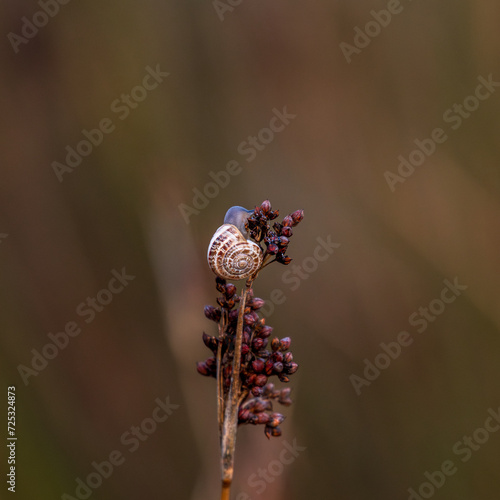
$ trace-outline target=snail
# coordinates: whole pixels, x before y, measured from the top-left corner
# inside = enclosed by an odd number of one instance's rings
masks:
[[[239,206],[229,208],[224,219],[224,224],[218,228],[211,240],[208,248],[207,257],[209,266],[216,275],[224,279],[235,280],[246,279],[253,275],[261,266],[263,259],[263,253],[259,245],[248,239],[248,234],[245,228],[245,223],[252,211]]]

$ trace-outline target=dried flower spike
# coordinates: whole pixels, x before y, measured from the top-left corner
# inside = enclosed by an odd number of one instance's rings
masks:
[[[291,342],[289,337],[269,339],[273,328],[267,324],[260,311],[266,302],[260,298],[254,297],[252,288],[253,282],[261,270],[274,261],[288,266],[292,259],[286,255],[294,227],[303,219],[303,210],[298,210],[284,217],[283,222],[270,223],[279,216],[279,210],[273,210],[269,200],[265,200],[252,211],[241,207],[232,207],[227,211],[223,224],[215,233],[209,245],[207,256],[209,266],[216,275],[217,307],[207,305],[204,310],[205,316],[218,324],[219,338],[203,333],[202,337],[204,343],[211,352],[213,356],[197,364],[197,370],[201,375],[217,378],[218,417],[221,447],[222,494],[220,500],[228,500],[232,478],[237,426],[245,424],[264,425],[264,433],[268,438],[281,435],[280,425],[286,417],[273,411],[273,401],[288,407],[292,402],[290,396],[291,388],[276,389],[272,377],[286,384],[298,368],[289,349]],[[226,281],[247,279],[242,291],[238,296],[236,286]]]

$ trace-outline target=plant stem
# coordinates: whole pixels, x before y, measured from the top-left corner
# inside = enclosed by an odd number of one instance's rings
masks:
[[[241,380],[240,381],[241,352],[243,331],[244,313],[247,298],[252,286],[253,280],[251,277],[246,283],[240,302],[234,348],[234,354],[231,384],[227,398],[222,431],[221,452],[221,465],[222,487],[221,500],[229,500],[230,490],[233,476],[234,466],[234,458],[238,420],[238,408],[240,400]]]
[[[216,362],[217,370],[217,411],[219,431],[219,439],[222,443],[222,430],[224,415],[224,396],[223,389],[222,362],[222,350],[223,340],[227,323],[227,311],[222,308],[222,316],[218,326],[219,326],[219,340],[217,350],[217,358]]]

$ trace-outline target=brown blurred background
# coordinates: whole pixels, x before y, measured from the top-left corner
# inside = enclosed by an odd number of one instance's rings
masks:
[[[195,362],[208,356],[200,332],[216,333],[203,314],[203,305],[214,302],[216,293],[205,256],[209,240],[231,205],[252,207],[268,197],[283,215],[301,207],[307,216],[295,232],[289,254],[295,260],[290,268],[272,265],[255,284],[256,295],[269,300],[274,289],[280,289],[285,303],[273,305],[268,321],[278,335],[293,337],[292,351],[301,368],[292,380],[294,405],[287,409],[282,437],[268,442],[261,428],[242,428],[239,433],[234,500],[335,499],[407,499],[446,459],[457,468],[431,496],[444,500],[496,500],[499,491],[500,433],[475,433],[484,443],[464,463],[454,444],[483,426],[490,410],[500,408],[499,222],[500,218],[499,130],[500,90],[492,83],[487,99],[466,101],[472,111],[458,111],[483,78],[500,82],[498,4],[494,1],[269,2],[244,0],[239,3],[132,1],[45,3],[4,0],[1,5],[1,168],[0,198],[1,332],[2,426],[6,426],[7,386],[17,386],[17,496],[23,499],[60,499],[65,493],[77,499],[77,478],[84,479],[116,449],[125,459],[92,493],[91,499],[219,499],[218,449],[214,382],[195,373]],[[372,361],[403,330],[414,339],[378,378],[355,393],[352,375],[364,377],[365,359]],[[437,127],[448,137],[410,176],[390,187],[383,173],[398,173],[399,154],[406,158]],[[32,357],[72,320],[82,331],[25,385],[18,365],[31,367]],[[65,163],[67,146],[74,147],[105,118],[112,129],[75,168],[56,175],[52,162]],[[88,323],[77,307],[109,285],[112,270],[136,277]],[[408,317],[441,296],[445,278],[468,287],[420,332]],[[167,397],[179,407],[132,451],[121,439],[132,426],[140,426]],[[273,109],[296,116],[254,155],[242,143],[270,125]],[[294,442],[305,449],[261,488],[251,478],[277,461],[285,444]],[[134,90],[137,100],[125,106],[121,97],[141,85],[149,67],[166,73],[152,90]],[[232,160],[241,168],[223,187],[214,190],[210,173],[223,172]],[[326,260],[312,262],[319,237],[341,245]],[[291,284],[287,272],[303,265],[312,271]],[[394,10],[382,28],[371,13]],[[353,45],[356,33],[359,47],[346,58],[340,43]],[[197,191],[207,190],[212,198],[193,200]],[[0,461],[5,474],[7,455],[5,446]]]

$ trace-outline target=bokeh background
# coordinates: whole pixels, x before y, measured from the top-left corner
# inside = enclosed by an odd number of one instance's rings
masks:
[[[76,496],[77,478],[84,479],[116,449],[126,458],[92,493],[91,499],[219,499],[218,449],[214,381],[197,375],[194,363],[208,356],[200,333],[216,333],[203,314],[203,306],[214,302],[216,294],[205,257],[207,244],[230,205],[255,206],[268,197],[283,215],[301,207],[307,215],[293,236],[289,254],[294,265],[315,268],[293,288],[283,273],[293,269],[274,264],[255,283],[255,294],[267,300],[277,288],[286,300],[273,306],[267,321],[279,336],[290,335],[299,370],[292,380],[294,405],[287,409],[282,437],[268,442],[261,428],[243,428],[239,431],[234,500],[333,498],[343,500],[404,499],[448,459],[458,468],[431,496],[444,500],[497,499],[499,490],[500,434],[492,432],[465,464],[453,450],[454,444],[484,425],[489,410],[500,408],[499,270],[500,218],[499,130],[500,92],[498,87],[454,131],[444,113],[474,93],[480,76],[500,82],[498,51],[500,5],[496,1],[283,1],[199,2],[122,1],[50,3],[56,14],[21,43],[12,43],[44,2],[5,0],[1,3],[1,167],[0,198],[1,334],[2,426],[6,428],[7,386],[17,386],[17,498],[40,500]],[[356,393],[351,379],[381,352],[380,342],[393,342],[402,330],[415,340],[374,380]],[[439,126],[448,139],[392,191],[383,173],[397,173],[398,155],[406,157]],[[34,349],[40,351],[71,320],[83,330],[25,386],[18,365],[30,367]],[[66,146],[75,146],[106,117],[115,127],[78,166],[58,178],[51,164],[65,161]],[[78,305],[107,287],[113,269],[136,276],[88,325],[77,311]],[[151,416],[159,398],[180,405],[133,453],[121,441],[122,435]],[[445,278],[468,287],[419,333],[408,317],[440,296]],[[239,145],[269,125],[273,108],[296,115],[250,162]],[[141,83],[150,66],[170,74],[133,107],[123,121],[112,103]],[[361,29],[388,5],[399,8],[392,18],[368,44],[345,58],[340,43],[354,44],[355,28]],[[248,478],[278,459],[284,446],[293,442],[305,449],[260,491]],[[202,205],[194,197],[234,160],[242,169]],[[323,262],[311,262],[319,237],[341,245]],[[5,474],[7,457],[5,446],[0,459]]]

